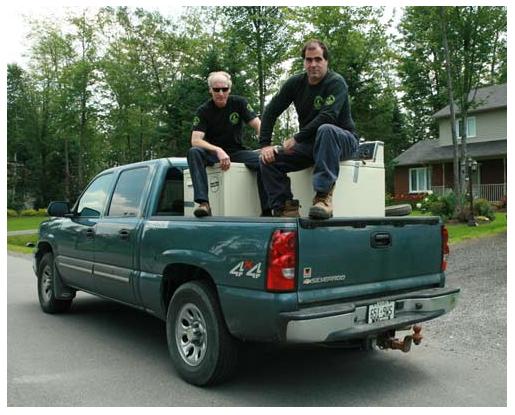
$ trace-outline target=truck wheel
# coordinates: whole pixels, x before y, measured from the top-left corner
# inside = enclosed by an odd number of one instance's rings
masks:
[[[38,296],[41,308],[44,312],[53,314],[68,311],[73,300],[64,300],[56,299],[54,293],[54,279],[55,275],[53,254],[49,252],[44,255],[40,262],[38,269]]]
[[[227,329],[216,297],[212,289],[203,281],[193,281],[180,286],[174,294],[168,308],[166,323],[168,348],[174,365],[181,377],[189,383],[200,386],[211,385],[220,383],[232,375],[236,367],[238,356],[238,349],[237,340],[232,337]]]

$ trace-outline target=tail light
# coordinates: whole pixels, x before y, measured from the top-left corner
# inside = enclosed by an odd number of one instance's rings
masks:
[[[442,226],[441,230],[442,242],[442,252],[441,271],[443,272],[446,270],[447,266],[447,259],[449,254],[448,235],[448,231],[445,226]]]
[[[269,248],[268,259],[268,265],[266,287],[268,291],[282,292],[295,291],[295,278],[297,257],[296,250],[297,231],[275,230],[272,236]]]

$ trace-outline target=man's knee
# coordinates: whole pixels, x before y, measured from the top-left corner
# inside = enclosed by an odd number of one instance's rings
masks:
[[[192,147],[188,150],[187,155],[188,160],[193,159],[203,158],[204,156],[204,150],[198,147]]]
[[[319,137],[331,136],[335,136],[340,130],[341,132],[341,128],[336,126],[335,125],[326,123],[327,124],[323,124],[318,127],[316,136]]]
[[[260,160],[259,153],[252,151],[248,150],[244,150],[244,153],[242,153],[243,158],[242,158],[241,162],[243,162],[246,166],[248,168],[254,171],[256,171],[260,169]]]

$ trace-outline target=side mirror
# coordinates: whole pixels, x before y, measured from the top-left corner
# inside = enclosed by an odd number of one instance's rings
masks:
[[[70,209],[69,202],[58,201],[54,201],[49,204],[49,205],[47,209],[47,212],[50,217],[62,217],[66,216],[70,213]]]

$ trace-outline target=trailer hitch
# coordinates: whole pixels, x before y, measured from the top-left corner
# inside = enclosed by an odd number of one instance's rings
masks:
[[[421,343],[423,336],[420,334],[422,327],[416,324],[413,328],[413,334],[405,336],[403,340],[398,339],[387,335],[385,336],[381,336],[377,338],[377,346],[381,349],[385,349],[400,350],[406,353],[410,351],[412,344],[418,345]]]

